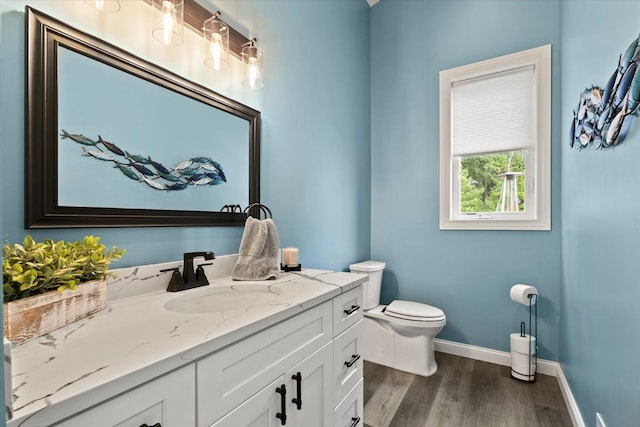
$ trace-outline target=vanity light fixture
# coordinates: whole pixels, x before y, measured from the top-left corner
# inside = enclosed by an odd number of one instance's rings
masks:
[[[257,39],[253,38],[243,45],[242,53],[243,71],[243,85],[251,89],[258,89],[264,87],[263,78],[263,52],[254,46]]]
[[[215,70],[219,71],[227,68],[229,64],[229,26],[219,18],[222,12],[218,11],[211,17],[203,22],[202,30],[205,40],[205,57],[204,62],[206,66]]]
[[[250,39],[220,19],[221,12],[217,10],[214,14],[195,0],[143,0],[151,5],[154,12],[154,17],[163,16],[163,12],[168,11],[171,18],[174,10],[177,18],[179,12],[179,20],[166,18],[166,22],[171,22],[173,27],[179,28],[180,43],[169,43],[176,45],[182,43],[182,33],[184,25],[204,38],[206,43],[204,64],[208,67],[223,70],[229,66],[229,56],[232,55],[243,61],[243,85],[252,89],[258,89],[264,86],[263,81],[263,52],[255,47],[256,38]],[[165,21],[154,19],[154,38],[165,44]],[[157,35],[156,29],[160,29]],[[176,6],[173,10],[172,5]]]
[[[152,34],[155,39],[161,43],[168,46],[177,46],[182,44],[183,40],[184,18],[184,0],[162,0],[160,9],[153,8],[154,17]]]
[[[108,12],[112,13],[116,12],[120,10],[120,4],[119,0],[85,0],[85,2],[93,7],[99,11],[104,12]]]

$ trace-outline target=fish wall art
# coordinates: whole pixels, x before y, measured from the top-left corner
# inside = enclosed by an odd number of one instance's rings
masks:
[[[573,111],[573,117],[570,130],[570,146],[579,149],[585,148],[592,144],[599,144],[596,148],[601,149],[615,147],[624,141],[638,112],[638,107],[640,103],[640,35],[628,47],[624,55],[620,55],[617,66],[604,88],[593,86],[587,88],[581,93],[577,109]]]
[[[118,170],[129,179],[143,183],[154,190],[171,191],[183,190],[189,187],[210,186],[226,183],[227,179],[221,165],[217,162],[208,157],[193,157],[179,163],[170,169],[149,157],[131,153],[110,142],[106,141],[98,134],[98,140],[91,139],[81,134],[71,134],[62,129],[61,139],[68,139],[83,146],[82,156],[89,157],[105,162],[112,162],[114,168]]]

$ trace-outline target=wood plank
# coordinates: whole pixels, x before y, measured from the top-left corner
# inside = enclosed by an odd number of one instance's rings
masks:
[[[530,389],[533,402],[537,405],[562,410],[566,410],[566,403],[560,389],[556,378],[546,375],[536,374],[536,380]]]
[[[415,375],[405,396],[390,423],[391,426],[425,426],[437,394],[443,380],[442,376],[436,374],[429,377],[419,376]]]
[[[536,426],[543,427],[572,427],[572,422],[567,410],[566,409],[562,410],[553,408],[546,407],[539,405],[535,405],[535,411],[537,422]]]
[[[364,407],[364,421],[374,427],[388,427],[402,401],[412,381],[414,376],[411,374],[391,369],[385,380],[375,392]]]
[[[387,380],[387,376],[391,374],[392,368],[387,367],[369,362],[365,360],[363,364],[364,366],[363,372],[364,382],[364,396],[363,405],[366,405],[369,400],[373,395],[381,386]]]
[[[438,365],[438,374],[442,375],[443,379],[425,425],[429,427],[454,426],[459,426],[463,425],[464,413],[471,387],[471,377],[473,370],[474,364],[473,360],[457,356],[439,353],[436,353],[436,358]]]

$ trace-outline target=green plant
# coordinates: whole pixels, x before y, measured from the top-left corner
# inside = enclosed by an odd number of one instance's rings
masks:
[[[81,241],[69,242],[46,239],[42,242],[35,242],[31,236],[27,235],[24,240],[22,245],[5,243],[3,247],[3,280],[4,302],[11,301],[55,290],[60,292],[69,289],[74,290],[79,283],[94,280],[103,280],[112,275],[108,271],[111,261],[121,258],[125,251],[113,246],[110,250],[100,243],[100,237],[87,236]]]

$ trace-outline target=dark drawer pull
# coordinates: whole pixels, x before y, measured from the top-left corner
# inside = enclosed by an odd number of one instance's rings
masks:
[[[140,426],[141,427],[161,427],[161,424],[159,423],[154,424],[153,426],[149,426],[145,423]]]
[[[350,425],[350,427],[354,427],[357,426],[361,419],[360,417],[354,417],[350,420],[352,421]]]
[[[292,403],[296,404],[297,410],[301,410],[302,406],[301,387],[302,380],[302,376],[300,372],[297,372],[296,375],[292,375],[292,379],[296,381],[296,385],[297,397],[296,397],[292,399]]]
[[[352,305],[350,309],[345,309],[344,312],[347,316],[352,314],[361,308],[360,307],[359,305]]]
[[[360,358],[361,356],[358,354],[354,354],[356,355],[352,355],[352,359],[350,361],[346,362],[343,363],[349,368],[355,364]]]
[[[287,417],[286,412],[286,388],[284,383],[280,387],[276,388],[276,392],[280,394],[281,396],[281,412],[277,413],[276,414],[276,418],[280,419],[281,421],[281,425],[285,425]]]

